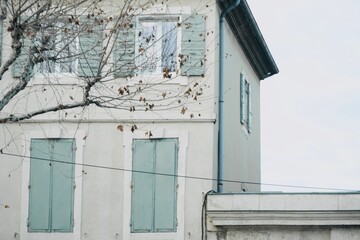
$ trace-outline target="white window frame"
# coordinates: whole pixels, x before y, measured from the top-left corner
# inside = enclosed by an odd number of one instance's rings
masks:
[[[76,146],[74,161],[76,163],[74,167],[74,180],[76,187],[74,191],[74,210],[73,208],[74,225],[73,232],[68,233],[56,232],[42,233],[44,232],[28,232],[27,223],[28,225],[29,199],[29,189],[28,187],[30,179],[30,159],[25,158],[22,165],[22,175],[21,198],[20,228],[20,239],[33,240],[56,240],[60,239],[65,240],[76,240],[81,239],[81,212],[82,190],[82,177],[76,177],[82,175],[83,152],[83,148],[85,144],[85,132],[77,130],[72,131],[68,129],[62,128],[55,129],[45,127],[43,131],[31,131],[24,133],[23,137],[24,155],[26,156],[30,156],[30,147],[31,139],[40,138],[71,138],[75,140]]]
[[[134,240],[181,240],[185,239],[185,218],[184,214],[185,204],[185,178],[178,178],[177,181],[178,185],[177,194],[177,232],[161,232],[139,233],[131,233],[131,190],[132,173],[129,171],[124,172],[124,173],[124,195],[123,218],[123,239]],[[177,138],[179,142],[178,159],[178,170],[177,174],[181,176],[185,176],[186,159],[188,144],[188,132],[186,131],[167,130],[160,128],[158,128],[152,132],[152,138]],[[124,150],[125,154],[124,161],[124,168],[131,170],[132,168],[132,147],[133,139],[149,139],[148,134],[144,131],[137,130],[133,133],[129,131],[124,132]]]
[[[41,66],[39,65],[43,65],[47,63],[44,62],[40,63],[34,66],[34,71],[35,73],[32,79],[29,83],[29,86],[36,85],[58,84],[62,85],[71,84],[79,84],[79,81],[77,75],[78,63],[78,59],[79,58],[75,57],[71,64],[72,66],[73,71],[71,72],[63,72],[59,71],[60,69],[60,65],[59,63],[55,63],[55,72],[52,73],[44,71],[46,72],[41,71]],[[77,36],[74,43],[75,47],[74,52],[74,54],[76,54],[79,48],[79,36]],[[62,37],[58,36],[56,38],[56,42],[60,42],[61,38]],[[62,21],[59,20],[59,21],[54,25],[59,26]],[[64,22],[67,19],[64,15]]]
[[[128,80],[129,86],[133,86],[141,82],[145,84],[150,83],[162,83],[167,84],[188,85],[188,76],[181,76],[180,65],[178,61],[176,67],[177,71],[173,73],[171,78],[163,78],[163,72],[148,74],[145,73],[137,74],[133,77]],[[169,7],[162,5],[155,6],[145,10],[146,11],[139,11],[134,13],[134,15],[138,16],[136,26],[138,26],[139,19],[148,17],[150,16],[155,19],[167,19],[178,18],[180,23],[183,21],[182,16],[184,14],[191,14],[191,7]],[[177,34],[177,54],[181,52],[181,42],[182,34],[180,29]],[[138,31],[136,31],[135,35],[135,55],[138,56]],[[176,55],[176,60],[178,60]]]

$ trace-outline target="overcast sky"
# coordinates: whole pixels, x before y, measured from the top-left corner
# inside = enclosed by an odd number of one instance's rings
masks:
[[[249,5],[281,73],[264,80],[261,84],[262,182],[285,184],[360,190],[360,0],[355,0],[248,0]],[[300,189],[280,188],[265,186],[262,190],[299,191],[317,191],[309,189]]]

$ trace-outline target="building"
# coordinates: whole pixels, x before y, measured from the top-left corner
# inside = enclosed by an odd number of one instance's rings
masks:
[[[330,240],[352,240],[359,239],[360,235],[360,217],[359,192],[351,193],[253,193],[231,194],[223,194],[209,195],[207,208],[208,220],[208,239],[246,239],[251,240],[296,239],[303,240],[307,239]]]
[[[7,224],[0,224],[0,238],[28,240],[114,239],[198,239],[201,235],[200,225],[204,195],[208,190],[217,189],[218,170],[219,104],[219,46],[224,45],[224,64],[223,139],[222,184],[223,192],[260,191],[259,186],[243,184],[239,181],[260,181],[260,81],[279,72],[245,0],[226,15],[224,42],[219,43],[219,17],[222,11],[230,7],[231,1],[181,1],[148,5],[127,5],[124,12],[118,2],[109,0],[102,3],[103,10],[111,12],[105,18],[95,17],[103,13],[97,8],[93,9],[94,16],[81,8],[72,10],[74,14],[45,16],[37,13],[52,14],[51,7],[43,8],[33,5],[12,22],[7,18],[3,20],[2,43],[2,69],[6,69],[1,81],[2,100],[13,84],[19,84],[18,93],[0,112],[1,131],[0,146],[1,151],[0,188],[1,220]],[[19,41],[23,44],[17,59],[6,72],[8,60],[19,46]]]

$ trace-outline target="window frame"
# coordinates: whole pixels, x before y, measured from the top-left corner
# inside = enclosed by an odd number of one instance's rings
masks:
[[[77,72],[78,65],[78,61],[76,55],[78,51],[79,47],[79,37],[78,35],[74,38],[71,37],[71,41],[67,41],[68,49],[69,52],[73,52],[74,54],[70,54],[70,58],[72,55],[74,59],[69,62],[69,67],[73,71],[61,71],[61,63],[47,60],[42,62],[35,65],[35,75],[52,76],[76,76]],[[53,29],[47,29],[43,33],[38,33],[40,42],[43,38],[44,33],[49,35],[47,36],[51,36],[50,41],[54,41],[55,48],[57,48],[58,44],[62,44],[64,41],[64,33],[60,31],[64,24],[66,27],[66,22],[68,21],[66,16],[65,16],[58,19],[54,20],[54,25]],[[54,62],[54,72],[47,71],[44,66],[49,62]],[[70,32],[76,30],[76,26],[73,26],[73,29],[69,29]],[[56,31],[55,35],[51,34]],[[63,46],[59,47],[63,49]],[[59,52],[56,49],[55,52]],[[39,76],[34,76],[37,77]]]
[[[29,193],[30,161],[27,159],[22,162],[21,208],[20,217],[20,237],[29,240],[55,240],[59,239],[66,240],[76,240],[81,238],[81,212],[82,190],[82,178],[77,178],[76,176],[82,176],[82,169],[81,165],[83,162],[83,150],[85,143],[85,132],[77,129],[72,130],[68,128],[59,128],[57,129],[49,127],[44,127],[42,131],[28,131],[23,134],[22,144],[24,147],[24,156],[30,156],[30,143],[32,138],[73,138],[76,146],[76,150],[74,154],[74,163],[75,161],[74,170],[74,183],[76,186],[74,192],[74,202],[73,213],[74,219],[72,232],[28,232],[28,227],[29,199]]]
[[[177,240],[181,240],[185,238],[185,218],[184,214],[185,204],[185,178],[177,178],[177,201],[176,212],[177,220],[177,232],[161,232],[131,233],[131,191],[132,193],[131,184],[132,175],[131,172],[124,172],[124,182],[123,229],[122,239],[145,240],[151,240],[155,239],[160,240],[166,240],[170,239]],[[178,168],[177,175],[185,175],[187,153],[188,141],[188,131],[166,130],[161,128],[157,128],[151,131],[152,135],[151,139],[162,138],[178,138]],[[138,130],[133,133],[130,131],[125,131],[124,134],[124,168],[129,169],[133,169],[132,164],[132,143],[134,139],[149,139],[145,131]]]
[[[146,49],[142,52],[138,51],[141,46],[141,42],[140,40],[142,36],[140,36],[143,30],[141,22],[156,23],[157,28],[160,29],[157,33],[156,39],[155,39],[153,44],[150,44],[149,51],[155,44],[156,57],[160,58],[156,62],[155,71],[143,71],[139,70],[135,73],[143,75],[157,75],[155,76],[163,75],[162,57],[163,49],[163,44],[162,40],[164,36],[163,29],[163,22],[174,22],[175,24],[179,23],[181,18],[177,15],[173,15],[169,14],[170,15],[157,15],[153,16],[149,15],[142,15],[137,17],[136,20],[135,45],[135,60],[136,66],[141,66],[143,61],[142,62],[142,55],[146,53]],[[177,57],[181,50],[181,32],[176,26],[174,29],[176,32],[176,52],[174,53],[175,57],[175,71],[170,71],[169,73],[171,77],[175,77],[180,74],[180,67],[177,61]],[[159,48],[161,51],[159,54]],[[148,62],[146,60],[143,62]]]
[[[137,172],[132,172],[132,188],[131,211],[131,233],[146,233],[177,232],[177,213],[176,209],[177,203],[177,184],[178,180],[177,176],[178,156],[178,149],[179,142],[178,138],[158,138],[156,139],[133,139],[133,156],[132,160],[134,165],[135,158],[136,144],[135,142],[140,143],[140,142],[148,144],[150,143],[154,154],[151,158],[152,162],[151,166],[152,172],[156,172],[163,173],[163,172],[157,170],[157,164],[161,161],[161,157],[157,157],[159,146],[163,143],[175,143],[174,162],[174,178],[170,181],[174,180],[173,190],[175,191],[171,193],[174,197],[173,215],[174,219],[172,219],[173,223],[173,228],[164,229],[156,229],[156,220],[160,213],[156,213],[157,199],[156,193],[159,187],[156,183],[158,177],[163,178],[167,178],[170,176],[165,176],[150,174],[144,175],[151,178],[150,184],[152,187],[150,191],[151,193],[151,200],[145,202],[150,203],[153,207],[148,212],[151,217],[150,229],[135,229],[134,226],[135,219],[134,212],[134,205],[136,201],[133,199],[136,189],[138,185],[136,182],[141,179],[138,178]],[[170,194],[170,192],[167,192],[165,194]],[[150,159],[146,159],[147,162]],[[147,174],[145,173],[140,173],[141,174]],[[167,172],[164,174],[168,174]],[[166,179],[169,181],[170,179]],[[161,180],[164,181],[164,179]]]
[[[71,139],[72,145],[71,153],[72,163],[74,163],[75,159],[75,153],[76,145],[75,139],[71,138],[32,138],[30,144],[31,148],[30,150],[31,154],[30,163],[29,189],[29,202],[28,225],[28,232],[38,233],[39,232],[47,232],[51,233],[56,232],[65,232],[69,233],[73,232],[73,228],[74,212],[73,213],[74,205],[74,182],[72,181],[71,185],[70,202],[71,206],[70,213],[71,217],[70,217],[69,221],[70,228],[65,230],[61,228],[61,230],[53,228],[52,224],[54,221],[53,217],[54,201],[54,189],[56,186],[56,172],[55,168],[57,168],[61,175],[61,170],[56,162],[52,162],[55,160],[54,152],[49,152],[49,156],[45,157],[51,161],[48,163],[41,162],[41,160],[33,159],[33,149],[36,141],[42,142],[43,141],[50,145],[53,150],[56,144],[61,143],[57,141],[62,141],[66,142]],[[32,190],[34,186],[32,186],[34,179],[33,172],[38,170],[32,168],[39,163],[49,164],[50,166],[47,171],[49,175],[49,191],[47,197],[49,206],[48,213],[48,229],[31,229],[31,224],[30,220],[32,213],[30,206],[32,204],[33,194],[34,194]],[[65,176],[69,178],[74,179],[74,165],[72,164],[71,176]]]

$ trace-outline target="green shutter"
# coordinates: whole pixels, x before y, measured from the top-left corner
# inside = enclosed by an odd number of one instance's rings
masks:
[[[75,148],[73,139],[58,139],[54,141],[53,156],[53,160],[60,161],[65,163],[54,162],[52,169],[53,184],[52,199],[52,222],[51,227],[53,232],[72,232],[73,228],[73,209],[74,201],[73,203],[74,183],[74,150]]]
[[[164,139],[156,141],[156,166],[155,170],[159,175],[154,175],[155,181],[155,205],[154,232],[165,232],[176,231],[176,199],[177,177],[173,176],[177,173],[177,139]],[[172,176],[165,176],[160,174],[167,174]]]
[[[248,87],[247,91],[248,93],[247,95],[248,99],[247,104],[248,102],[248,114],[247,112],[248,118],[248,130],[249,134],[251,132],[252,118],[252,112],[251,107],[252,109],[251,102],[251,94],[252,96],[251,91],[251,87],[249,83],[247,86]]]
[[[52,148],[51,144],[48,140],[44,139],[32,139],[31,142],[30,175],[29,194],[29,215],[28,220],[29,226],[28,228],[29,232],[46,232],[50,231],[49,221],[50,207],[51,181],[50,172],[50,162],[41,160],[42,159],[49,159],[51,155]]]
[[[181,54],[181,75],[188,76],[203,76],[205,72],[205,17],[202,15],[182,15],[182,25]]]
[[[21,76],[23,69],[24,65],[26,65],[29,59],[29,53],[31,45],[31,39],[27,37],[24,37],[23,44],[20,55],[18,57],[12,65],[12,69],[11,67],[12,72],[12,76],[17,78]]]
[[[78,71],[78,75],[82,77],[97,77],[101,75],[100,68],[101,63],[102,59],[103,49],[103,32],[104,26],[101,24],[99,24],[95,21],[84,16],[79,19],[81,19],[82,29],[79,35],[79,48]]]
[[[2,48],[3,44],[2,46],[3,34],[3,20],[0,20],[0,66],[2,62]]]
[[[241,124],[244,124],[245,122],[245,99],[246,95],[245,82],[244,76],[241,72],[240,77],[240,120]]]
[[[74,186],[74,139],[31,139],[31,146],[30,175],[29,208],[29,232],[73,232],[73,196]],[[55,161],[60,161],[65,163],[55,162]]]
[[[128,26],[124,27],[119,27],[118,31],[113,35],[115,36],[113,57],[114,63],[114,71],[115,77],[119,77],[124,78],[128,76],[132,76],[135,70],[135,25],[132,21]]]
[[[153,175],[145,173],[143,172],[153,172],[154,168],[155,152],[154,143],[150,140],[134,140],[133,153],[133,166],[132,168],[134,171],[132,175],[132,191],[131,222],[131,232],[151,232],[153,223],[153,208],[154,210],[153,201]]]

